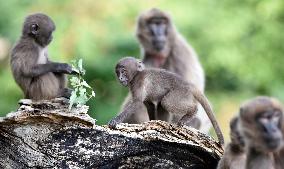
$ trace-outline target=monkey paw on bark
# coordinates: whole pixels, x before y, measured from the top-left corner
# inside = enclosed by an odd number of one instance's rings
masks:
[[[117,118],[114,118],[108,122],[108,126],[113,129],[115,128],[117,124],[119,124],[116,119]]]

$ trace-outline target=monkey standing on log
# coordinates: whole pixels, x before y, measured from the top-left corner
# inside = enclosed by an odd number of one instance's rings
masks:
[[[70,65],[63,63],[51,62],[48,58],[47,47],[52,40],[52,34],[55,29],[55,25],[51,18],[44,14],[40,13],[36,13],[31,15],[27,16],[24,22],[22,31],[22,35],[20,39],[12,50],[10,63],[13,75],[16,82],[22,90],[26,98],[35,100],[50,99],[57,97],[70,97],[71,89],[66,88],[66,78],[65,74],[75,74]]]
[[[140,44],[144,64],[148,67],[162,68],[177,74],[181,76],[185,80],[192,83],[202,92],[204,92],[205,82],[204,72],[196,54],[192,47],[189,45],[176,29],[169,14],[158,9],[154,8],[141,14],[138,19],[137,24],[136,36]],[[151,112],[150,120],[146,112],[135,114],[125,120],[125,122],[134,123],[140,123],[146,121],[152,120],[153,118],[163,120],[169,120],[164,117],[165,113],[160,103],[145,102],[148,107],[148,112]],[[203,132],[207,133],[211,125],[205,112],[201,110],[202,111],[198,111],[194,121],[193,119],[189,125],[201,130]],[[129,95],[124,102],[123,108],[127,107],[131,99]],[[175,122],[180,118],[178,115],[174,115],[170,121]]]
[[[219,141],[223,146],[224,142],[222,133],[216,120],[210,105],[206,97],[202,93],[195,85],[184,80],[179,76],[175,74],[161,69],[151,68],[144,68],[144,64],[140,61],[132,57],[127,57],[120,60],[116,66],[115,70],[118,79],[122,85],[129,87],[131,94],[132,98],[132,102],[116,117],[109,122],[109,126],[113,127],[117,124],[123,122],[125,118],[126,118],[135,113],[141,113],[142,111],[146,111],[147,107],[144,103],[146,101],[152,102],[156,101],[160,103],[165,112],[175,114],[177,114],[181,117],[176,124],[181,125],[185,124],[192,119],[198,109],[198,103],[200,103],[209,117],[217,135]]]

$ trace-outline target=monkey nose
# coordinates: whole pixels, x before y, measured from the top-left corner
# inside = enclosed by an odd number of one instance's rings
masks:
[[[166,41],[154,40],[153,43],[154,48],[158,51],[160,51],[164,48],[165,42]]]

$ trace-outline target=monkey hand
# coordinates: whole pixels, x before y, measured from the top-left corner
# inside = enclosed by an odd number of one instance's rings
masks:
[[[74,74],[74,70],[71,68],[73,67],[66,63],[57,63],[55,67],[55,71],[59,73],[72,74]]]
[[[75,75],[79,75],[81,73],[76,70],[72,69],[72,72],[69,74]]]
[[[179,122],[178,120],[177,126],[181,127],[182,126],[185,124],[184,122],[180,120]]]
[[[114,129],[119,122],[118,122],[117,118],[114,118],[108,122],[108,126],[113,129]]]

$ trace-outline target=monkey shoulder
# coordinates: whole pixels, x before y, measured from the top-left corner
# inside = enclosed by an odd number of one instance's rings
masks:
[[[235,146],[230,143],[226,146],[225,152],[222,158],[219,163],[221,164],[217,165],[220,167],[217,169],[244,169],[245,167],[245,162],[244,162],[246,158],[245,153],[246,152],[240,151],[236,151]]]
[[[37,46],[34,45],[25,40],[20,39],[13,48],[11,52],[11,56],[10,60],[11,68],[13,73],[19,75],[25,70],[29,69],[29,67],[30,67],[36,63],[36,58],[38,53],[38,49]]]
[[[154,68],[149,68],[145,69],[145,72],[148,74],[153,75],[153,77],[162,76],[165,78],[176,79],[182,80],[182,77],[179,75],[175,73],[168,71],[164,69]]]
[[[38,53],[35,52],[38,52],[38,47],[32,43],[26,40],[24,40],[20,39],[13,48],[11,54],[12,58],[15,57],[15,58],[20,57],[26,57],[26,59],[32,57]]]

